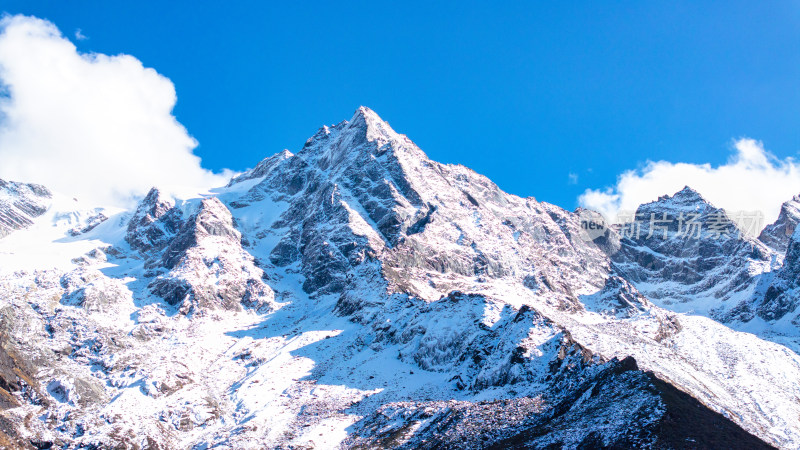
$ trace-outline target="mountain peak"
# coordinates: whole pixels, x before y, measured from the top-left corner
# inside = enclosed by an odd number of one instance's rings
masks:
[[[394,131],[389,124],[368,107],[361,106],[355,112],[351,119],[332,126],[323,126],[311,138],[307,140],[303,148],[297,155],[311,164],[325,170],[359,161],[357,164],[365,164],[364,157],[368,160],[390,154],[397,161],[401,160],[406,162],[427,160],[426,155],[405,136]]]
[[[665,197],[674,199],[675,200],[698,202],[708,203],[708,201],[697,191],[687,185],[679,191],[674,194],[670,197],[666,196]]]
[[[765,448],[749,431],[784,449],[800,447],[800,404],[790,396],[800,378],[795,307],[800,262],[780,277],[769,275],[772,253],[736,235],[735,227],[689,188],[645,206],[647,214],[610,231],[595,215],[572,214],[556,206],[506,194],[489,179],[461,166],[436,163],[368,108],[359,108],[351,120],[323,128],[296,154],[280,151],[237,179],[251,182],[178,201],[153,188],[133,212],[127,210],[86,235],[99,213],[52,209],[29,230],[0,240],[0,402],[3,416],[19,417],[32,411],[48,420],[5,420],[0,437],[24,436],[21,447],[40,442],[76,447],[98,442],[114,445],[155,442],[164,447],[354,448],[411,447],[629,447],[681,446],[689,435],[697,447]],[[17,192],[2,197],[11,186],[0,181],[0,237],[6,221],[27,225]],[[727,326],[760,331],[772,344]],[[680,412],[684,421],[667,429],[662,426]],[[746,325],[758,313],[765,321]],[[777,326],[767,322],[783,313]],[[731,420],[714,411],[730,411]]]
[[[366,139],[371,141],[376,140],[391,140],[398,139],[399,135],[394,131],[388,123],[384,120],[373,110],[365,106],[360,106],[355,112],[353,116],[348,123],[347,128],[354,129],[366,132]]]
[[[369,108],[365,106],[360,106],[355,112],[350,122],[352,124],[366,124],[378,122],[384,122],[376,112]]]
[[[686,185],[684,188],[672,195],[665,195],[661,196],[655,201],[640,205],[639,210],[661,209],[674,210],[694,210],[705,209],[710,207],[715,209],[713,205],[704,198],[695,190]]]
[[[782,204],[781,209],[781,213],[787,213],[785,214],[796,213],[800,213],[800,195],[794,195],[792,199],[787,201]]]

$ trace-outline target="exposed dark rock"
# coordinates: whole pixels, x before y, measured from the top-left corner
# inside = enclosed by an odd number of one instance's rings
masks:
[[[358,422],[348,444],[354,448],[442,449],[575,448],[774,448],[743,430],[725,417],[709,409],[690,396],[648,373],[640,371],[633,357],[608,362],[590,377],[580,380],[574,377],[577,373],[565,373],[554,379],[546,397],[522,398],[481,402],[440,401],[436,402],[408,402],[385,405],[376,413]]]
[[[788,242],[783,265],[777,273],[764,295],[763,299],[754,306],[756,314],[765,320],[772,321],[781,319],[788,314],[795,318],[795,313],[800,302],[800,238],[799,231],[795,231]]]
[[[216,198],[203,199],[195,214],[185,221],[164,251],[158,266],[170,270],[167,274],[157,276],[150,284],[151,291],[185,313],[196,312],[205,308],[235,310],[248,307],[267,312],[273,306],[274,292],[263,280],[263,271],[255,265],[253,257],[243,249],[241,233],[236,229],[230,210]]]
[[[427,211],[420,211],[424,213],[423,217],[417,220],[408,228],[407,233],[409,235],[416,234],[424,231],[425,226],[432,221],[432,214],[436,211],[436,207],[430,203],[426,206],[428,206]]]
[[[173,202],[164,198],[158,189],[152,188],[138,206],[128,225],[128,231],[125,238],[131,248],[145,253],[159,251],[166,247],[182,225],[181,212],[175,208]]]
[[[688,394],[665,381],[648,372],[647,376],[666,407],[666,411],[653,432],[656,437],[654,448],[698,448],[717,449],[721,448],[762,449],[772,449],[776,448],[744,430],[725,416],[710,409]]]
[[[612,276],[607,279],[604,288],[595,294],[584,296],[580,299],[582,303],[588,310],[621,317],[631,317],[652,307],[651,303],[630,283],[623,278],[616,276]]]

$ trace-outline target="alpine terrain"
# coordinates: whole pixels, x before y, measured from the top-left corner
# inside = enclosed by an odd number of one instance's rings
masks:
[[[361,106],[350,120],[319,129],[298,151],[276,153],[203,196],[175,199],[155,187],[130,210],[104,208],[23,180],[0,181],[0,448],[176,449],[245,448],[800,448],[800,198],[787,201],[778,220],[754,238],[690,187],[639,207],[632,223],[610,226],[591,210],[574,211],[502,192],[492,181],[463,166],[436,163],[369,109]]]

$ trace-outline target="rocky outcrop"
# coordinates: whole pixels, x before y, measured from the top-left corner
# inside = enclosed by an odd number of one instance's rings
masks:
[[[800,327],[800,317],[798,309],[800,302],[800,231],[795,230],[788,242],[783,265],[773,279],[760,302],[756,304],[755,311],[758,316],[768,321],[775,321],[787,318],[796,326]]]
[[[544,448],[736,448],[770,449],[774,447],[753,436],[681,391],[638,368],[635,360],[628,358],[622,361],[613,360],[600,366],[586,378],[576,379],[578,370],[562,372],[555,370],[551,386],[543,397],[524,397],[511,400],[406,402],[386,405],[374,414],[359,421],[347,445],[359,448],[461,448],[465,449]]]
[[[241,233],[235,228],[230,211],[217,198],[208,198],[201,201],[195,213],[187,219],[161,255],[159,268],[165,269],[166,273],[157,276],[150,284],[151,290],[170,304],[177,307],[185,313],[196,312],[205,308],[235,310],[247,307],[266,313],[274,306],[274,291],[265,283],[263,271],[255,265],[253,257],[243,249]]]
[[[766,226],[761,232],[758,239],[773,250],[782,255],[787,251],[790,239],[800,221],[800,196],[796,196],[790,200],[782,204],[778,219],[773,223]]]
[[[33,224],[33,220],[45,213],[49,205],[52,194],[46,187],[36,184],[29,184],[0,180],[0,239],[17,230],[25,228]]]
[[[265,313],[274,306],[274,293],[264,280],[264,272],[256,266],[254,259],[242,246],[242,235],[236,228],[231,214],[227,207],[215,197],[204,199],[193,207],[197,210],[185,220],[183,212],[173,201],[164,197],[158,189],[153,188],[140,203],[128,223],[125,239],[132,249],[138,251],[146,260],[145,264],[152,278],[148,284],[152,292],[185,313],[201,311],[205,309],[218,309],[237,310],[247,306]]]
[[[20,407],[20,397],[33,403],[42,402],[39,383],[31,373],[37,368],[30,366],[29,362],[20,356],[16,350],[13,341],[8,334],[7,326],[4,326],[0,334],[0,446],[4,448],[29,448],[30,443],[25,439],[14,417],[5,415],[4,410]]]
[[[122,281],[104,276],[100,271],[88,269],[89,270],[77,270],[63,276],[60,282],[67,292],[61,297],[60,303],[65,305],[81,307],[90,313],[102,314],[117,310],[120,304],[133,305],[132,293]]]
[[[581,302],[587,310],[621,318],[633,317],[646,311],[652,308],[652,304],[628,281],[618,276],[612,276],[607,279],[603,289],[593,294],[585,295],[580,298]]]
[[[182,212],[174,207],[174,203],[170,200],[165,198],[158,189],[152,188],[140,203],[128,223],[125,239],[132,249],[146,253],[158,252],[168,245],[170,241],[175,235],[182,224]]]

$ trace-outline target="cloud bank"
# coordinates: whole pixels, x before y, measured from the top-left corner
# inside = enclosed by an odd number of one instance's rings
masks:
[[[0,178],[44,184],[54,190],[102,205],[125,206],[155,185],[171,193],[185,193],[224,184],[227,177],[204,169],[193,151],[197,143],[171,113],[177,100],[175,90],[170,80],[129,55],[83,54],[48,21],[26,16],[5,16],[0,22]]]
[[[714,168],[709,164],[672,163],[664,161],[648,162],[642,170],[628,171],[619,176],[616,186],[602,190],[587,190],[578,198],[581,206],[601,212],[607,219],[614,221],[619,211],[634,211],[638,205],[656,200],[659,196],[667,194],[671,195],[687,185],[699,192],[709,202],[730,212],[745,211],[751,212],[760,211],[763,215],[765,225],[774,221],[778,216],[781,204],[800,192],[800,166],[791,158],[780,160],[765,150],[761,142],[745,138],[734,142],[734,154],[726,164]]]

